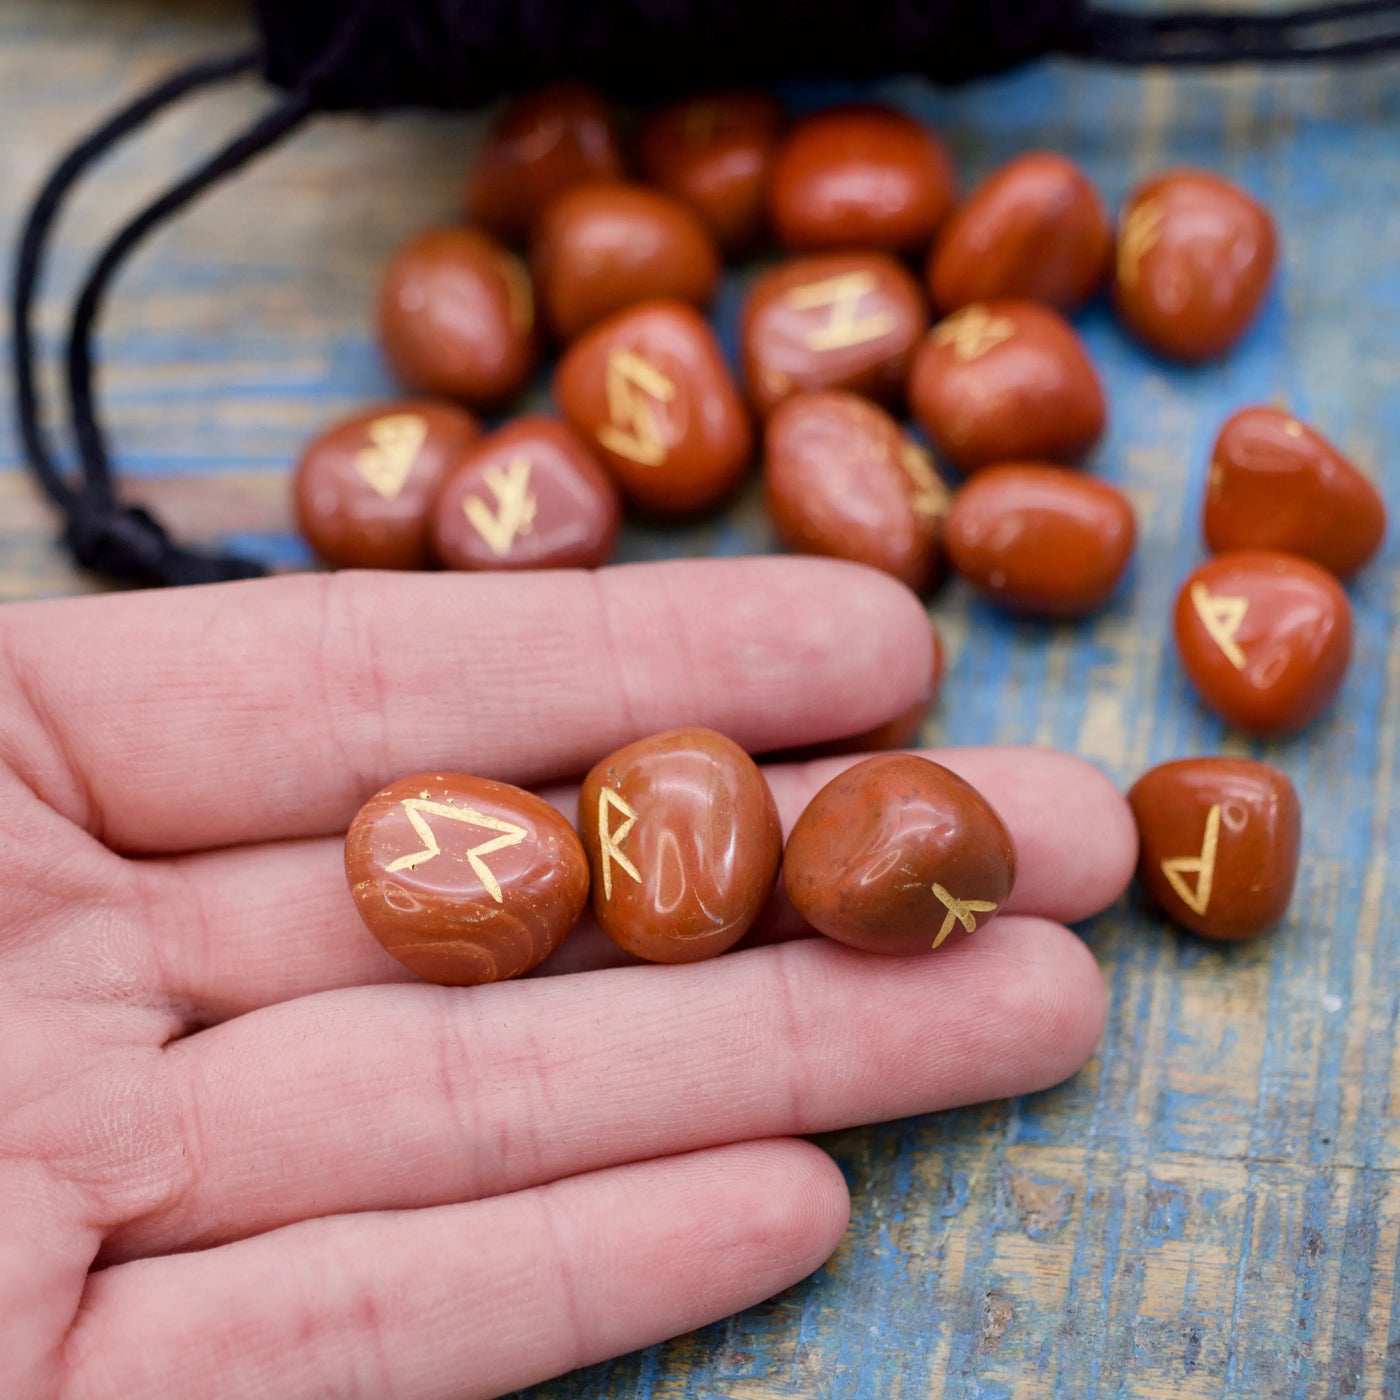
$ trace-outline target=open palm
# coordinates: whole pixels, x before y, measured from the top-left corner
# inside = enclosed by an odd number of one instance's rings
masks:
[[[937,755],[983,790],[1010,826],[1021,854],[1018,884],[1005,912],[974,937],[925,959],[878,958],[811,937],[778,907],[750,946],[707,964],[636,966],[584,926],[533,979],[466,990],[419,984],[359,924],[343,878],[342,833],[363,799],[390,780],[430,767],[537,785],[566,780],[621,743],[683,722],[711,725],[757,753],[866,730],[912,705],[930,670],[929,634],[919,602],[889,579],[842,563],[788,559],[635,565],[586,576],[307,576],[174,592],[16,605],[0,614],[0,1358],[8,1400],[201,1400],[211,1397],[487,1397],[696,1327],[767,1297],[816,1268],[840,1241],[849,1205],[840,1171],[800,1135],[1027,1091],[1062,1080],[1088,1056],[1103,1026],[1103,988],[1091,956],[1059,922],[1089,916],[1119,894],[1135,857],[1131,820],[1110,784],[1078,759],[1032,750],[969,750]],[[844,760],[767,769],[786,826]]]

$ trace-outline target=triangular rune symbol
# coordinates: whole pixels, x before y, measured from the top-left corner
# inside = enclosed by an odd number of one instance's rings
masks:
[[[1248,610],[1248,598],[1237,596],[1212,595],[1204,583],[1197,581],[1191,587],[1190,595],[1193,606],[1206,630],[1233,666],[1243,671],[1246,659],[1235,638]]]
[[[1199,856],[1170,858],[1161,862],[1162,871],[1174,891],[1186,906],[1200,917],[1206,913],[1211,898],[1218,846],[1221,811],[1220,804],[1215,804],[1208,811],[1202,848]],[[1195,890],[1191,888],[1182,876],[1192,874],[1197,876]]]

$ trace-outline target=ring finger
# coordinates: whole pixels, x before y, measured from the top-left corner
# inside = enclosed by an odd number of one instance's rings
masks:
[[[1011,915],[933,957],[897,958],[856,952],[822,939],[803,939],[680,967],[641,966],[461,990],[420,985],[352,988],[269,1007],[173,1044],[162,1060],[171,1102],[196,1106],[170,1132],[191,1145],[192,1181],[172,1205],[131,1223],[106,1243],[106,1260],[210,1245],[316,1215],[422,1206],[499,1195],[588,1170],[736,1141],[811,1133],[1036,1090],[1062,1080],[1088,1056],[1102,1028],[1105,994],[1094,958],[1068,930],[1043,920]]]

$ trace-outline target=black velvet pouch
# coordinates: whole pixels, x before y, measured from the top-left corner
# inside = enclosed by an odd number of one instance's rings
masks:
[[[470,107],[510,91],[558,78],[584,78],[615,93],[657,88],[669,94],[695,89],[824,76],[864,77],[905,69],[950,82],[1005,68],[1078,39],[1082,22],[1079,0],[712,0],[398,0],[367,15],[348,64],[322,86],[322,102],[328,106],[366,108],[408,105]],[[341,0],[258,0],[270,81],[287,88],[294,85],[333,41],[349,7]]]

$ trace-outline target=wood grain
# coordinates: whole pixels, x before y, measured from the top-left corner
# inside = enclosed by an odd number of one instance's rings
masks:
[[[816,1277],[765,1306],[666,1345],[537,1388],[536,1397],[888,1397],[892,1400],[1155,1400],[1160,1397],[1392,1400],[1400,1395],[1400,1129],[1395,1116],[1400,968],[1400,809],[1396,797],[1400,696],[1400,545],[1395,537],[1351,589],[1358,621],[1355,665],[1338,705],[1298,740],[1265,747],[1224,730],[1192,698],[1167,642],[1168,600],[1200,552],[1196,522],[1210,439],[1228,413],[1245,402],[1282,400],[1339,442],[1400,504],[1400,66],[1393,62],[1292,73],[1132,74],[1052,62],[946,94],[898,81],[881,91],[946,132],[968,182],[1017,150],[1050,146],[1082,159],[1115,206],[1136,178],[1159,164],[1202,163],[1244,181],[1278,213],[1286,267],[1262,321],[1227,362],[1190,371],[1160,365],[1127,342],[1100,306],[1080,319],[1110,392],[1114,422],[1092,467],[1130,491],[1143,536],[1131,586],[1105,615],[1078,629],[1006,622],[953,585],[931,606],[951,645],[950,681],[924,737],[940,743],[1036,741],[1080,751],[1125,785],[1147,764],[1193,751],[1263,754],[1290,772],[1304,800],[1306,836],[1298,893],[1286,926],[1260,945],[1219,950],[1175,933],[1130,899],[1084,929],[1112,990],[1111,1026],[1094,1063],[1063,1088],[1032,1097],[827,1138],[852,1183],[855,1215],[843,1249]],[[309,562],[288,530],[287,473],[302,441],[337,414],[393,390],[368,335],[366,309],[386,253],[412,230],[449,217],[478,128],[465,118],[324,118],[153,240],[125,273],[103,326],[102,398],[130,487],[187,538],[223,537],[283,568]],[[57,153],[117,101],[177,62],[242,41],[242,11],[210,0],[9,0],[0,12],[0,242],[9,249],[21,210]],[[73,203],[39,310],[45,345],[55,349],[75,277],[105,230],[268,100],[251,82],[192,103],[107,163]],[[53,547],[54,517],[23,473],[9,423],[0,426],[0,598],[89,589]],[[768,550],[773,544],[753,490],[722,519],[687,532],[627,530],[624,557]],[[786,94],[810,107],[858,90],[833,84]],[[720,318],[730,340],[740,281],[730,279]]]

